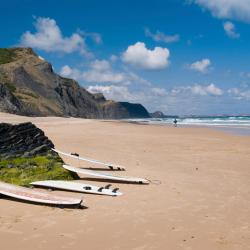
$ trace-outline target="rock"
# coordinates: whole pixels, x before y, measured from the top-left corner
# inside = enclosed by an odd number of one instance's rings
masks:
[[[177,118],[178,118],[178,116],[172,115],[165,115],[163,112],[159,111],[155,111],[154,113],[150,113],[150,117],[153,118],[174,118],[172,119]]]
[[[43,131],[38,128],[32,123],[28,122],[29,123],[24,123],[16,125],[13,125],[5,123],[0,123],[0,152],[1,158],[19,157],[22,156],[26,157],[30,156],[34,156],[45,152],[50,151],[50,149],[54,147],[53,143],[44,135]]]

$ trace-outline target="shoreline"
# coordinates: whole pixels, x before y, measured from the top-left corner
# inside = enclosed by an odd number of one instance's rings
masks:
[[[236,126],[214,125],[195,125],[179,124],[178,123],[177,128],[205,128],[209,129],[223,132],[227,134],[242,136],[250,136],[250,127],[242,127],[235,125]],[[150,123],[135,121],[122,121],[121,119],[121,122],[129,123],[139,125],[161,126],[174,127],[172,124],[168,123]]]

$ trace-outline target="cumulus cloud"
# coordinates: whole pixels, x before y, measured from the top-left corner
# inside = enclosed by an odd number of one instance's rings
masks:
[[[205,73],[207,73],[209,69],[210,64],[211,66],[211,61],[209,59],[205,58],[206,59],[203,59],[199,61],[197,61],[188,66],[188,68],[192,70],[197,71],[204,74]]]
[[[170,53],[168,49],[160,47],[156,47],[152,50],[146,48],[145,43],[141,42],[138,42],[133,45],[130,45],[127,49],[122,55],[122,59],[124,62],[143,69],[150,70],[157,70],[162,69],[168,66],[169,65],[169,61]]]
[[[218,18],[224,18],[237,20],[245,22],[250,22],[250,7],[249,0],[191,0],[191,2],[193,2],[199,5],[203,8],[209,10],[212,14],[214,16]]]
[[[218,87],[217,87],[213,84],[211,84],[206,86],[200,85],[195,85],[191,87],[190,86],[191,91],[193,94],[202,95],[208,95],[208,94],[216,96],[221,96],[223,94],[223,90]]]
[[[38,17],[35,22],[34,25],[36,29],[36,33],[31,33],[30,31],[26,31],[21,37],[20,45],[24,46],[31,47],[46,51],[47,52],[52,52],[71,53],[77,51],[85,55],[90,55],[90,53],[88,52],[84,37],[78,33],[74,33],[68,37],[64,37],[59,27],[54,19],[48,18]]]
[[[148,37],[152,38],[154,41],[159,42],[169,43],[176,42],[180,40],[180,36],[177,34],[171,35],[167,35],[162,32],[161,32],[157,30],[156,33],[153,33],[149,30],[151,29],[145,28],[145,35]]]
[[[240,36],[240,34],[236,32],[235,27],[235,26],[232,22],[228,21],[224,23],[223,22],[223,26],[225,33],[226,31],[227,36],[234,39],[238,39]]]

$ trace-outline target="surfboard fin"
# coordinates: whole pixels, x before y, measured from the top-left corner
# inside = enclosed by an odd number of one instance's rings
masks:
[[[79,154],[77,153],[70,153],[71,155],[79,157]]]
[[[109,189],[112,185],[113,184],[109,184],[104,187],[105,189]]]
[[[93,189],[89,186],[84,187],[85,190],[89,190]]]
[[[115,188],[115,190],[114,188],[112,192],[115,193],[119,190],[119,188]]]
[[[105,187],[100,187],[98,190],[98,192],[102,192],[102,191],[104,188]]]

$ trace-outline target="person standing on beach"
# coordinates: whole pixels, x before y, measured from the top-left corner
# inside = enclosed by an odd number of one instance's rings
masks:
[[[173,122],[174,123],[174,127],[177,127],[177,119],[175,118]]]

